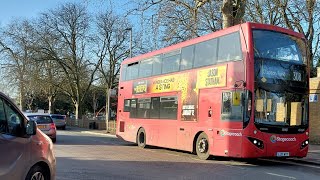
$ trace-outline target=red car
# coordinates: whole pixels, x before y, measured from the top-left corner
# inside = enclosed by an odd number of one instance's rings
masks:
[[[44,133],[52,139],[52,142],[56,142],[56,127],[53,120],[52,119],[50,115],[51,114],[35,113],[27,113],[25,114],[31,121],[35,121],[37,123],[37,127]]]

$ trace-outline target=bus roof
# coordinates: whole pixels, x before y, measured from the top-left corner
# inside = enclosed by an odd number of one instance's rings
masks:
[[[246,22],[246,23],[241,24],[217,31],[195,38],[188,40],[169,46],[143,54],[130,58],[127,59],[122,62],[122,64],[129,64],[140,60],[149,58],[163,53],[172,51],[182,47],[184,47],[201,42],[214,38],[229,34],[233,32],[239,31],[241,28],[246,29],[263,29],[275,31],[280,32],[294,36],[304,39],[304,35],[300,33],[298,33],[292,30],[279,27],[274,25],[257,23],[250,22]]]

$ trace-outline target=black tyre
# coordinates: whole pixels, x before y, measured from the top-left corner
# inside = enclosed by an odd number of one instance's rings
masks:
[[[209,143],[207,135],[203,132],[198,136],[196,143],[196,147],[195,145],[197,155],[200,159],[205,160],[209,159],[210,156],[209,151],[210,153],[209,148]]]
[[[136,142],[137,140],[137,145],[142,148],[145,148],[146,144],[146,134],[144,129],[143,128],[139,129],[139,130],[137,134],[137,138]]]
[[[45,171],[44,169],[39,166],[35,165],[37,166],[33,166],[28,173],[26,179],[24,180],[48,180],[50,179],[50,175],[49,172]]]
[[[64,126],[63,125],[62,130],[66,130],[66,126]]]
[[[52,138],[52,142],[55,143],[56,143],[56,138]]]

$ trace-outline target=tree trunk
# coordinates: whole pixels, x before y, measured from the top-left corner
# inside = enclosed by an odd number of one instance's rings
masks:
[[[242,21],[245,11],[246,0],[223,0],[223,3],[221,8],[223,24],[223,28],[227,28],[235,25],[238,24],[242,23]]]
[[[233,21],[232,12],[232,8],[233,8],[232,4],[232,0],[223,0],[222,8],[221,9],[222,13],[222,17],[223,23],[222,21],[223,27],[224,28],[226,28],[232,26],[233,24],[232,19]]]
[[[21,89],[20,90],[20,99],[19,103],[20,105],[19,106],[21,111],[23,111],[23,106],[24,102],[23,93]]]
[[[106,109],[105,107],[106,111],[106,130],[108,133],[109,129],[109,113],[110,99],[110,89],[108,88],[106,88],[106,107],[105,105]]]
[[[75,119],[78,120],[79,114],[79,104],[80,103],[76,102],[74,103],[75,109],[76,112],[75,113]]]
[[[97,93],[93,92],[93,110],[94,114],[93,112],[94,116],[95,117],[96,117],[97,103],[97,99],[96,94]]]
[[[51,114],[52,104],[52,96],[48,96],[48,102],[49,106],[48,109],[48,113]]]
[[[25,94],[24,83],[22,81],[24,80],[19,80],[21,81],[20,84],[19,91],[20,89],[19,95],[20,93],[20,103],[19,101],[20,105],[20,110],[23,111],[24,111],[25,103]]]

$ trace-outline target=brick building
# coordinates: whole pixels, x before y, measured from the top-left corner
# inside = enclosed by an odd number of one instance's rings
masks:
[[[313,78],[310,79],[310,99],[309,97],[310,105],[310,140],[311,142],[319,144],[320,142],[320,99],[319,101],[320,93],[320,67],[318,67],[317,70],[317,77]]]

